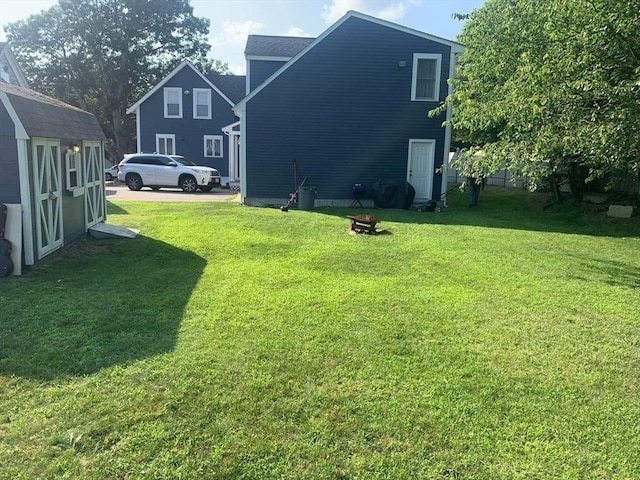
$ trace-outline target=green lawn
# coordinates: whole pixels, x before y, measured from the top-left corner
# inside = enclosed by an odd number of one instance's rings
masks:
[[[640,216],[621,221],[569,206],[542,211],[544,196],[491,188],[482,193],[478,209],[468,209],[463,194],[454,194],[450,208],[442,213],[363,210],[378,216],[388,235],[347,235],[349,209],[306,211],[249,208],[232,203],[109,203],[109,222],[142,230],[137,240],[89,240],[21,277],[0,280],[0,478],[5,479],[599,479],[639,479],[640,466]]]

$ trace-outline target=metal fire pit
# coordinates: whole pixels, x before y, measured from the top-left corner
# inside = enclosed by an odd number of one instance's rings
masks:
[[[375,226],[379,221],[376,217],[366,214],[361,214],[363,215],[349,216],[348,217],[351,223],[350,226],[350,230],[359,233],[372,234],[376,234],[376,230]]]

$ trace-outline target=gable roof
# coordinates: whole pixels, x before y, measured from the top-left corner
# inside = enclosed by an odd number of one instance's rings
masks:
[[[403,26],[384,20],[354,11],[349,11],[345,15],[326,30],[318,37],[314,39],[310,39],[310,43],[279,69],[270,77],[237,104],[234,108],[236,115],[245,105],[250,100],[274,80],[299,60],[303,56],[322,41],[337,28],[350,18],[357,18],[429,40],[438,43],[450,46],[452,53],[459,53],[463,51],[463,45],[457,42],[449,40]]]
[[[8,43],[4,42],[0,42],[0,61],[3,57],[11,69],[20,86],[28,88],[28,82],[13,53]]]
[[[137,108],[167,83],[173,77],[184,68],[190,68],[206,83],[232,107],[236,104],[206,77],[187,59],[186,59],[148,92],[143,97],[125,111],[128,114],[136,112]]]
[[[235,104],[241,100],[245,96],[246,82],[246,76],[242,75],[231,75],[209,74],[205,76],[209,81],[217,87]]]
[[[0,94],[5,95],[26,133],[31,137],[43,137],[69,139],[76,139],[105,141],[106,138],[95,116],[91,113],[31,90],[15,85],[0,82]]]
[[[244,53],[246,57],[281,57],[292,58],[314,41],[316,38],[304,37],[276,36],[257,35],[249,35],[247,41]]]

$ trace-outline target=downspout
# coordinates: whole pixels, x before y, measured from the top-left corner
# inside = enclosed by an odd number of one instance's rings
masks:
[[[447,207],[448,176],[449,156],[451,147],[452,129],[450,122],[452,118],[453,105],[449,102],[447,106],[446,115],[445,137],[444,144],[444,149],[443,162],[441,170],[442,178],[440,199],[443,203],[444,207]],[[452,81],[455,75],[456,54],[458,53],[453,47],[450,54],[448,90],[447,96],[450,98],[453,93],[454,89]]]
[[[246,155],[247,136],[246,131],[246,119],[245,110],[240,117],[240,132],[241,130],[240,139],[240,170],[239,174],[240,178],[240,184],[241,202],[244,204],[245,199],[247,195],[247,178]]]
[[[226,131],[223,129],[223,133],[228,139],[228,185],[230,184],[235,174],[234,169],[235,165],[234,148],[234,144],[235,142],[234,137],[231,133],[233,132]]]
[[[141,131],[140,110],[140,106],[138,106],[135,113],[136,115],[136,133],[137,153],[141,153],[142,152],[141,145]],[[120,159],[118,159],[119,163]]]
[[[234,107],[234,113],[240,120],[240,170],[239,174],[240,180],[240,189],[241,203],[244,203],[247,193],[246,147],[247,142],[246,129],[246,104],[239,107]]]

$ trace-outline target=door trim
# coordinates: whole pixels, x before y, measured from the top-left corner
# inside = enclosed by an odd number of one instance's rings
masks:
[[[83,171],[85,183],[84,190],[85,188],[85,228],[88,229],[96,224],[105,220],[105,199],[104,168],[103,147],[102,142],[96,141],[83,141],[82,156]]]
[[[64,230],[63,226],[61,153],[59,140],[40,138],[34,138],[32,142],[33,155],[32,159],[34,188],[33,192],[34,200],[37,242],[37,258],[41,259],[50,253],[62,247],[64,242]],[[44,158],[38,158],[38,147],[43,147]],[[54,146],[57,151],[54,159],[51,151]],[[46,243],[42,244],[44,239]]]
[[[434,165],[435,161],[436,141],[435,139],[409,139],[407,169],[407,181],[416,189],[416,200],[431,200],[433,195]],[[418,187],[411,182],[412,176],[412,150],[413,144],[424,143],[431,145],[431,154],[428,161],[426,176],[427,174],[426,196],[420,196]]]

